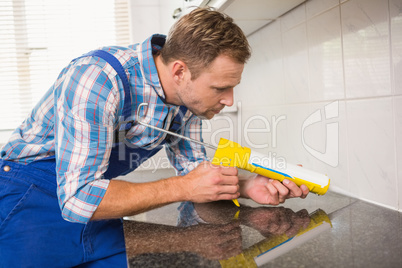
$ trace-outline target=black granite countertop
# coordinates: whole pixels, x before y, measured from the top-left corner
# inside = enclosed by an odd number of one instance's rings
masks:
[[[127,251],[130,267],[338,267],[402,267],[402,222],[401,213],[331,192],[323,196],[310,195],[305,199],[290,199],[283,206],[277,207],[259,205],[250,200],[239,199],[241,206],[239,210],[232,202],[215,202],[206,204],[176,203],[126,219],[124,223]]]

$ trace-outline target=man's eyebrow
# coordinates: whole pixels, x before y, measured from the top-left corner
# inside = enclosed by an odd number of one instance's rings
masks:
[[[235,85],[219,86],[211,86],[211,88],[218,89],[218,90],[222,90],[226,89],[233,88],[241,83],[240,82],[240,81]]]

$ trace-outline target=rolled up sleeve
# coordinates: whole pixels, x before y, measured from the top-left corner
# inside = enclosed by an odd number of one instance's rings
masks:
[[[110,182],[102,177],[107,168],[113,143],[113,133],[118,104],[118,96],[111,90],[116,84],[116,80],[107,76],[103,69],[95,65],[79,65],[68,71],[64,80],[55,91],[55,113],[56,117],[55,140],[56,167],[58,188],[57,192],[62,215],[65,220],[74,222],[87,223],[90,219],[104,196]]]

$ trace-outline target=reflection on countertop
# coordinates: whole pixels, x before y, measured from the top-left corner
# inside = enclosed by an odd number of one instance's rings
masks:
[[[333,193],[329,193],[324,196],[309,195],[305,200],[297,199],[290,199],[281,207],[261,206],[249,200],[239,199],[241,206],[239,210],[231,201],[214,202],[203,204],[195,204],[188,202],[173,204],[132,217],[124,222],[126,245],[130,267],[402,267],[402,222],[401,213],[358,200]]]

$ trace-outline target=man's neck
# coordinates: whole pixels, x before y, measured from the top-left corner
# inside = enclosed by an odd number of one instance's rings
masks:
[[[175,85],[168,65],[165,64],[161,58],[162,57],[158,55],[154,57],[154,59],[159,78],[162,88],[165,94],[165,99],[167,103],[176,105],[180,105],[179,101],[176,98]]]

